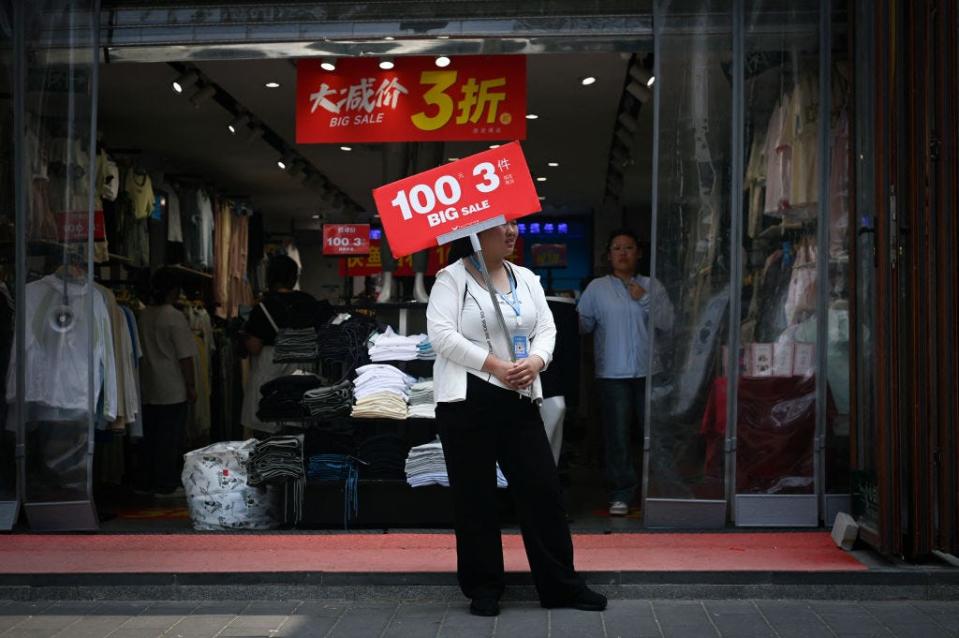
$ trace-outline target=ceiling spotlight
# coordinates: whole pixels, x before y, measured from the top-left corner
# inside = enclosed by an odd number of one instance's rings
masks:
[[[449,57],[445,56],[440,56],[435,59],[435,63],[437,67],[444,68],[450,65],[451,61]]]
[[[198,89],[189,99],[194,108],[198,108],[201,103],[215,95],[216,91],[215,87],[211,85],[205,85]]]
[[[322,217],[321,216],[320,214],[314,214],[313,216],[312,214],[312,219],[317,220],[318,220]]]
[[[558,167],[560,163],[556,162],[548,162],[547,166],[548,165],[550,167]]]
[[[495,149],[500,147],[500,145],[498,144],[493,144],[488,147],[491,149]]]
[[[346,145],[338,147],[343,151],[348,152],[353,150],[351,146],[344,146]]]
[[[543,182],[547,181],[547,178],[545,177],[537,177],[536,180],[538,182]]]
[[[287,167],[287,165],[283,159],[277,161],[277,165],[281,170],[285,170]]]
[[[279,83],[274,81],[270,81],[265,84],[266,88],[279,88],[280,84]]]
[[[524,117],[529,120],[534,120],[538,119],[539,116],[537,114],[529,113]]]
[[[241,130],[249,124],[250,118],[247,114],[241,114],[228,124],[227,128],[231,134],[236,135],[239,130]]]
[[[328,57],[322,60],[320,65],[323,70],[327,71],[332,72],[336,70],[336,58]]]
[[[580,80],[582,85],[584,86],[588,86],[593,84],[596,82],[596,78],[592,76],[588,76],[584,77]]]
[[[546,199],[546,196],[542,195],[539,195],[538,197],[540,201],[542,201]]]
[[[172,83],[172,88],[177,94],[182,93],[187,88],[193,85],[199,78],[198,72],[191,71],[178,76]]]
[[[461,158],[455,157],[450,157],[449,156],[448,161],[452,162],[457,161]]]
[[[648,88],[654,84],[655,80],[651,73],[644,68],[633,64],[629,69],[629,75],[638,82]]]
[[[395,65],[392,57],[387,57],[381,59],[379,63],[379,68],[383,70],[389,70],[393,69]]]

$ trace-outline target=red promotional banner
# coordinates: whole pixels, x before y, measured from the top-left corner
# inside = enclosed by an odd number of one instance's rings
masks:
[[[369,255],[344,257],[340,261],[339,276],[371,276],[382,272],[381,240],[371,240]],[[427,276],[435,276],[438,271],[448,265],[451,245],[430,247],[428,254]],[[397,259],[394,275],[400,277],[414,275],[412,255]],[[512,255],[507,258],[512,263],[523,265],[523,237],[517,237]]]
[[[542,210],[520,143],[513,142],[374,189],[373,194],[375,203],[394,254],[404,256],[435,245],[439,236],[503,215],[508,221]]]
[[[370,224],[323,224],[323,255],[345,255],[366,254],[370,253]]]
[[[63,242],[84,242],[88,241],[89,217],[87,211],[73,211],[69,212],[56,212],[58,241]],[[104,241],[106,237],[105,228],[104,210],[95,210],[94,215],[94,241]]]
[[[437,68],[434,57],[397,57],[391,70],[380,70],[378,57],[340,58],[333,72],[321,69],[321,59],[300,59],[297,64],[296,140],[298,144],[319,143],[497,140],[526,139],[526,61],[524,56],[455,56],[446,68]]]

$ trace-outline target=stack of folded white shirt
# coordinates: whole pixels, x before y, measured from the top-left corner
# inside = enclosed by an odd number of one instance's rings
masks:
[[[436,441],[411,448],[405,466],[408,484],[413,488],[431,485],[449,486],[449,482],[444,455],[440,441]],[[496,468],[497,488],[507,488],[507,482],[497,463]]]
[[[356,369],[357,377],[354,383],[354,395],[356,402],[351,416],[365,418],[379,418],[406,419],[408,415],[408,403],[411,387],[417,380],[392,366],[379,364],[370,364]]]
[[[384,333],[373,335],[369,340],[369,355],[372,362],[395,361],[409,361],[417,359],[419,355],[419,344],[427,340],[426,335],[399,336],[388,326]]]
[[[421,360],[436,360],[436,355],[432,348],[431,342],[426,338],[417,345],[418,353],[417,358]]]
[[[427,379],[414,384],[411,388],[410,403],[410,409],[409,414],[410,418],[424,418],[435,419],[435,405],[432,379]]]

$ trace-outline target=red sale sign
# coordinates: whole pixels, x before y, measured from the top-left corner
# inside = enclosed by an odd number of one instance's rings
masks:
[[[540,211],[541,207],[520,143],[513,142],[374,189],[374,200],[394,255],[405,256],[435,245],[439,236],[500,216],[510,220]]]
[[[396,57],[393,70],[380,70],[378,58],[339,58],[334,71],[323,70],[321,59],[301,59],[297,63],[296,140],[297,144],[322,143],[432,141],[526,139],[526,62],[524,56],[455,56],[448,67],[437,68],[434,57]]]
[[[324,224],[323,229],[323,255],[364,255],[370,253],[370,224]]]

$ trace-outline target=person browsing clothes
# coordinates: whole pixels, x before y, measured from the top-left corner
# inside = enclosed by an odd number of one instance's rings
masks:
[[[504,568],[500,527],[497,515],[496,463],[505,475],[519,517],[524,545],[542,607],[568,607],[598,612],[606,608],[606,597],[588,589],[574,568],[572,541],[565,514],[557,471],[538,409],[543,396],[539,376],[551,360],[557,331],[540,282],[531,271],[506,261],[517,239],[517,225],[512,222],[478,233],[484,257],[509,334],[504,335],[468,240],[460,240],[451,251],[451,264],[438,273],[429,299],[427,319],[429,338],[437,355],[434,368],[436,416],[454,502],[454,524],[457,547],[457,576],[462,592],[471,599],[470,610],[474,615],[493,616],[499,614],[499,600],[504,590]],[[511,349],[517,361],[511,363]]]
[[[312,295],[295,289],[299,276],[299,268],[296,262],[288,256],[278,255],[270,259],[267,270],[268,291],[261,302],[252,310],[244,328],[244,346],[251,356],[251,367],[248,384],[245,391],[241,417],[242,426],[271,433],[278,430],[277,425],[263,422],[256,416],[260,397],[260,388],[266,383],[279,377],[291,374],[304,366],[297,363],[273,363],[275,339],[279,331],[285,328],[302,329],[320,324],[332,313],[327,304],[325,309]]]
[[[637,474],[630,451],[630,435],[634,419],[642,425],[645,413],[646,379],[659,371],[659,363],[654,357],[650,371],[651,334],[654,329],[668,330],[673,323],[674,310],[663,287],[657,280],[636,274],[640,253],[637,237],[632,231],[624,229],[612,232],[606,246],[611,274],[593,280],[584,291],[578,304],[581,334],[593,333],[595,366],[604,433],[606,478],[609,488],[609,514],[616,516],[627,515],[638,486]]]

